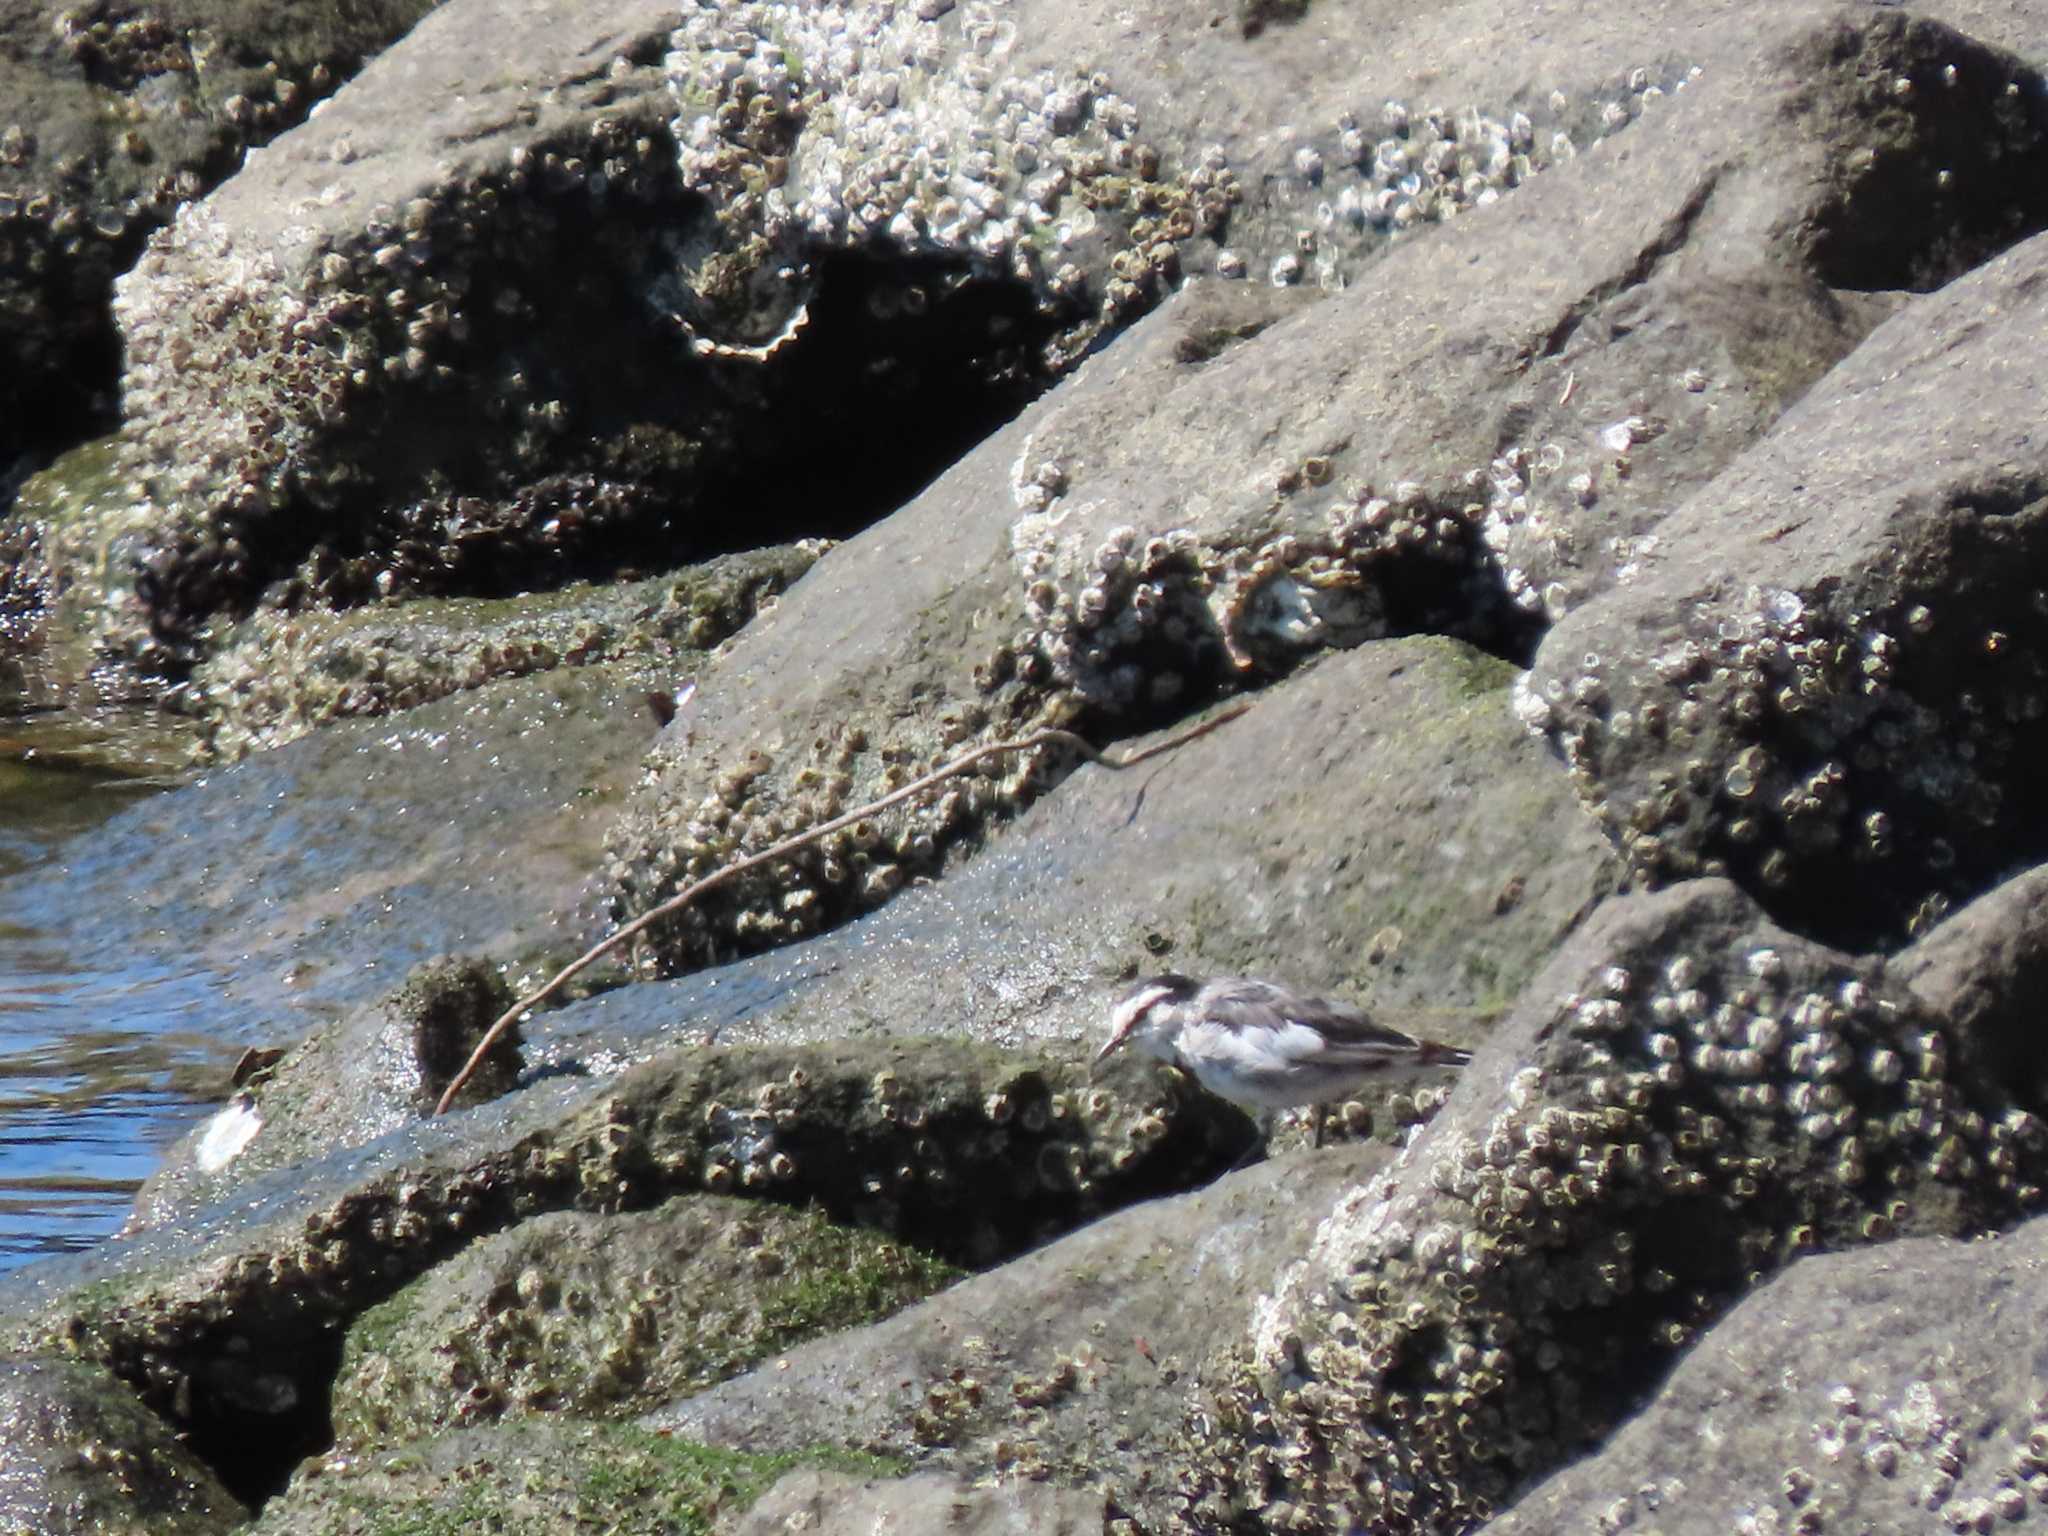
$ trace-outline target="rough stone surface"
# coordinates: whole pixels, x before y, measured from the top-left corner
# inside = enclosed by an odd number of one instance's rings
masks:
[[[201,718],[203,759],[234,759],[283,744],[337,719],[393,714],[498,679],[572,667],[631,661],[661,670],[669,679],[685,679],[715,646],[732,636],[814,562],[823,544],[805,542],[712,559],[666,578],[507,599],[450,599],[410,603],[394,613],[378,606],[337,614],[314,611],[288,616],[266,609],[234,629],[193,673],[187,707]]]
[[[688,1438],[758,1454],[824,1444],[944,1467],[964,1476],[1110,1487],[1120,1508],[1153,1524],[1171,1505],[1174,1444],[1200,1364],[1244,1334],[1252,1306],[1347,1188],[1376,1174],[1393,1156],[1388,1144],[1371,1144],[1292,1154],[1228,1176],[1205,1189],[1128,1209],[873,1326],[791,1350],[784,1358],[677,1404],[645,1421]]]
[[[114,277],[134,261],[146,236],[236,168],[242,151],[296,125],[374,52],[411,28],[433,0],[374,0],[345,7],[266,7],[225,0],[185,0],[149,5],[33,2],[9,6],[0,21],[0,513],[13,498],[15,459],[44,460],[78,436],[110,425],[120,355],[110,307]],[[0,609],[22,595],[0,576]]]
[[[1254,1130],[1244,1116],[1175,1075],[1123,1070],[1091,1081],[1079,1052],[1010,1053],[931,1040],[818,1047],[672,1051],[597,1084],[548,1083],[462,1115],[417,1122],[348,1154],[251,1180],[217,1205],[181,1214],[179,1223],[9,1277],[0,1290],[0,1330],[23,1351],[55,1343],[112,1368],[190,1435],[202,1454],[256,1467],[316,1450],[329,1430],[322,1407],[340,1348],[335,1330],[477,1237],[556,1210],[627,1213],[690,1189],[817,1207],[833,1220],[881,1230],[956,1264],[986,1266],[1105,1211],[1208,1179],[1248,1151]]]
[[[332,1396],[336,1439],[351,1449],[403,1443],[449,1427],[535,1413],[612,1416],[661,1404],[705,1387],[805,1338],[886,1316],[958,1277],[958,1271],[878,1234],[834,1225],[820,1213],[706,1195],[683,1195],[647,1211],[604,1217],[573,1211],[540,1216],[471,1246],[354,1322]],[[836,1438],[821,1431],[783,1443],[791,1450]]]
[[[54,1358],[0,1358],[0,1527],[43,1536],[213,1536],[241,1527],[248,1515],[207,1466],[136,1399],[133,1391],[98,1368]]]
[[[2003,1084],[2021,1102],[2048,1102],[2048,1035],[2041,1029],[2037,1002],[2048,988],[2048,869],[2037,868],[2001,884],[1896,956],[1889,972],[1946,1018],[1959,1069],[1989,1084]]]
[[[1027,1482],[974,1487],[941,1475],[925,1474],[896,1480],[858,1479],[847,1474],[804,1468],[789,1473],[773,1486],[734,1528],[734,1536],[779,1536],[800,1530],[818,1536],[866,1536],[870,1532],[899,1530],[977,1536],[1094,1536],[1104,1528],[1106,1513],[1102,1496]]]
[[[668,1536],[728,1529],[798,1458],[754,1458],[710,1451],[623,1425],[530,1420],[458,1430],[417,1442],[401,1454],[321,1457],[308,1461],[247,1530],[254,1536],[376,1536],[384,1532],[489,1530],[496,1536],[556,1536],[563,1531],[600,1530],[616,1536]],[[886,1470],[869,1466],[859,1470],[871,1476]]]
[[[1899,299],[1844,290],[1935,283],[2040,221],[2024,190],[1999,195],[2001,166],[2038,156],[2035,77],[2020,63],[1925,22],[1788,12],[1644,111],[1626,134],[1418,241],[1397,240],[1341,293],[1272,323],[1237,298],[1185,292],[957,466],[887,524],[841,547],[709,675],[693,741],[657,752],[657,777],[621,826],[610,871],[620,912],[639,911],[700,871],[940,763],[960,748],[1056,723],[1101,740],[1172,717],[1219,690],[1268,681],[1314,650],[1419,630],[1455,635],[1521,657],[1545,622],[1622,580],[1639,587],[1668,509],[1738,458]],[[872,903],[1035,795],[1061,768],[1049,749],[989,780],[876,820],[878,846],[818,849],[663,933],[660,959],[677,966],[803,935]],[[1935,235],[1901,208],[1934,198],[1935,163],[1979,142],[2002,146],[1965,176],[1987,201]],[[885,628],[869,621],[879,592],[911,619]],[[1920,75],[1929,86],[1879,98],[1876,82]]]
[[[2048,238],[2036,238],[1925,298],[1872,334],[1739,462],[1672,512],[1630,583],[1565,620],[1546,638],[1523,704],[1566,753],[1583,796],[1642,873],[1659,878],[1725,869],[1785,920],[1850,943],[1898,943],[2048,845],[2035,767],[2044,748],[2047,600],[2037,579],[2048,484],[2035,407],[2048,382]]]
[[[1129,977],[1170,964],[1197,972],[1246,970],[1360,998],[1463,1040],[1506,1006],[1583,914],[1611,888],[1613,869],[1606,847],[1569,801],[1553,764],[1506,710],[1512,668],[1454,641],[1414,638],[1329,656],[1255,698],[1245,715],[1123,773],[1085,765],[965,862],[855,923],[792,948],[646,990],[631,988],[550,1021],[536,1039],[536,1061],[575,1060],[617,1042],[645,1007],[702,1017],[707,1034],[725,1041],[936,1032],[1004,1042],[1098,1036],[1112,996]],[[698,694],[708,711],[742,703],[750,681],[728,675]]]
[[[1874,965],[1785,934],[1725,881],[1607,902],[1524,995],[1399,1167],[1337,1203],[1294,1268],[1260,1304],[1242,1376],[1219,1394],[1195,1436],[1192,1525],[1340,1528],[1360,1516],[1391,1531],[1456,1530],[1502,1506],[1527,1478],[1601,1438],[1647,1394],[1663,1365],[1747,1291],[1802,1252],[1918,1234],[1968,1235],[2002,1228],[2041,1206],[2048,1175],[2048,1105],[2015,1103],[2002,1088],[1965,1082],[1952,1071],[1942,1021]]]
[[[2048,1516],[2048,1224],[2037,1219],[2000,1238],[1981,1242],[1915,1241],[1803,1260],[1735,1309],[1679,1366],[1648,1406],[1598,1453],[1539,1487],[1489,1530],[1503,1536],[1572,1536],[1595,1530],[1657,1529],[1673,1536],[1724,1536],[1728,1533],[1854,1530],[1877,1536],[1922,1536],[1926,1532],[2036,1531]]]

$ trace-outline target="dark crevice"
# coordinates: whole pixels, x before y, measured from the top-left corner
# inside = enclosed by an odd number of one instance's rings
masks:
[[[2048,84],[2023,62],[1929,21],[1889,15],[1860,28],[1829,33],[1808,52],[1820,82],[1815,110],[1824,141],[1835,147],[1831,192],[1813,218],[1807,247],[1814,272],[1832,288],[1867,291],[1931,291],[2048,226]]]

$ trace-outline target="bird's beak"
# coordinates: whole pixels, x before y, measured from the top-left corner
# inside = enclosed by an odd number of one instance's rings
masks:
[[[1091,1066],[1098,1067],[1109,1057],[1128,1042],[1132,1034],[1132,1025],[1126,1024],[1115,1031],[1094,1056]]]
[[[1468,1050],[1428,1040],[1418,1041],[1417,1060],[1424,1065],[1463,1066],[1469,1062],[1471,1054]]]

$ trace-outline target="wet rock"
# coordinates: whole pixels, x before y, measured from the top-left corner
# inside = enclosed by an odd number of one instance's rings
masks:
[[[83,1358],[107,1363],[189,1436],[204,1457],[231,1460],[257,1483],[324,1445],[326,1391],[339,1363],[339,1328],[479,1237],[551,1212],[629,1213],[691,1189],[815,1207],[833,1221],[878,1229],[957,1264],[987,1265],[1119,1206],[1206,1180],[1245,1154],[1254,1132],[1246,1117],[1171,1074],[1087,1074],[1081,1051],[1014,1053],[930,1040],[800,1048],[672,1051],[602,1084],[550,1081],[460,1115],[414,1123],[362,1148],[246,1181],[223,1203],[183,1213],[175,1227],[142,1233],[0,1280],[0,1331],[24,1347],[58,1340]]]
[[[211,1536],[241,1527],[249,1516],[211,1470],[135,1399],[132,1390],[95,1367],[52,1358],[14,1357],[0,1360],[0,1522],[10,1529],[48,1536],[140,1536]]]
[[[506,682],[424,706],[395,721],[359,720],[134,804],[78,846],[61,881],[17,880],[3,899],[35,903],[37,923],[65,931],[75,943],[157,961],[178,974],[206,977],[236,1008],[221,1027],[251,1032],[241,1043],[275,1044],[390,992],[415,964],[462,952],[521,969],[580,945],[591,917],[581,897],[609,809],[655,724],[643,701],[649,674],[594,668]]]
[[[1153,1522],[1172,1505],[1172,1476],[1187,1403],[1203,1361],[1244,1334],[1251,1308],[1347,1189],[1384,1171],[1392,1149],[1373,1144],[1289,1156],[1225,1177],[1207,1188],[1118,1213],[1022,1258],[965,1282],[884,1322],[792,1350],[780,1360],[653,1415],[646,1422],[690,1438],[758,1453],[822,1444],[897,1457],[1016,1487],[1032,1479],[1109,1488],[1121,1510]]]
[[[1608,902],[1531,987],[1399,1167],[1334,1208],[1295,1267],[1259,1306],[1244,1373],[1206,1409],[1209,1439],[1195,1454],[1190,1520],[1205,1529],[1247,1518],[1340,1526],[1362,1516],[1395,1531],[1454,1530],[1488,1514],[1634,1410],[1667,1362],[1745,1293],[1805,1251],[1929,1234],[1963,1236],[1997,1230],[2040,1208],[2048,1175],[2047,1105],[2022,1103],[1952,1072],[1942,1020],[1875,966],[1779,931],[1725,881]]]
[[[787,1474],[761,1498],[735,1528],[735,1536],[774,1536],[796,1530],[834,1536],[893,1529],[978,1536],[1027,1531],[1043,1536],[1090,1536],[1104,1528],[1106,1513],[1102,1496],[1025,1481],[982,1488],[931,1473],[886,1481],[805,1467]]]
[[[608,1418],[694,1392],[804,1339],[883,1317],[958,1277],[958,1271],[875,1233],[836,1226],[817,1213],[706,1195],[683,1195],[645,1212],[601,1217],[573,1211],[541,1216],[475,1244],[360,1317],[352,1326],[332,1398],[337,1442],[352,1451],[422,1438],[444,1428],[536,1413]]]
[[[0,23],[0,383],[0,513],[15,489],[3,469],[18,452],[43,463],[68,444],[113,425],[120,355],[110,308],[114,278],[133,262],[146,237],[233,170],[244,148],[262,144],[299,122],[372,54],[429,11],[433,0],[376,0],[341,11],[254,8],[209,2],[168,9],[106,4],[17,6]],[[0,573],[0,609],[25,595]]]
[[[1515,660],[1526,658],[1546,624],[1619,582],[1641,585],[1670,507],[1726,469],[1901,300],[1849,289],[1938,282],[2048,215],[1985,163],[1966,173],[1987,199],[1968,219],[1945,219],[1932,187],[1893,185],[1975,135],[2022,161],[2037,155],[2033,75],[2019,62],[1927,23],[1799,10],[1712,45],[1715,68],[1645,79],[1627,133],[1420,239],[1396,239],[1349,276],[1349,288],[1284,319],[1188,290],[975,451],[888,522],[845,544],[706,675],[691,748],[656,753],[655,777],[621,824],[608,872],[621,915],[642,911],[733,851],[752,851],[935,768],[962,750],[1061,725],[1101,743],[1182,716],[1223,691],[1264,684],[1315,652],[1417,631],[1453,635]],[[1051,747],[994,764],[987,777],[874,819],[872,840],[809,851],[798,866],[726,892],[701,917],[660,930],[656,958],[673,970],[800,937],[874,905],[1055,783],[1072,760]],[[1934,83],[1881,109],[1869,82],[1884,70]],[[884,628],[869,621],[880,592],[918,620]],[[1628,30],[1587,45],[1582,71],[1636,39]],[[1666,48],[1711,46],[1667,16]],[[1257,331],[1213,358],[1200,338]],[[1376,69],[1409,62],[1398,33]],[[1603,800],[1616,836],[1627,818]]]
[[[712,1451],[624,1425],[530,1421],[456,1431],[415,1443],[401,1455],[319,1458],[302,1466],[287,1490],[266,1505],[250,1536],[358,1536],[367,1521],[386,1522],[399,1529],[434,1520],[462,1530],[476,1525],[509,1532],[598,1529],[624,1536],[670,1536],[679,1531],[706,1531],[741,1515],[798,1458],[756,1458]]]
[[[1803,1260],[1746,1301],[1713,1329],[1649,1403],[1605,1448],[1534,1490],[1490,1529],[1506,1536],[1575,1533],[1648,1521],[1672,1536],[1714,1536],[1744,1530],[1851,1529],[1886,1536],[2028,1528],[2048,1492],[2048,1368],[2040,1342],[2048,1333],[2048,1295],[2040,1281],[2048,1256],[2048,1224],[2037,1219],[1998,1239],[1966,1244],[1931,1239]]]
[[[2033,770],[2043,751],[2043,601],[2034,577],[2048,473],[2025,413],[2047,384],[2039,348],[2012,343],[2048,324],[2048,239],[2036,238],[1916,303],[1875,332],[1737,463],[1673,512],[1631,583],[1574,615],[1547,637],[1523,704],[1566,754],[1581,794],[1642,873],[1659,879],[1724,869],[1783,920],[1847,943],[1888,945],[1924,932],[1950,908],[2042,852],[2045,821]]]

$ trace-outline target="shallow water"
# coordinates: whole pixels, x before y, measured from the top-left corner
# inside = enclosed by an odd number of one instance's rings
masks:
[[[74,945],[55,918],[68,855],[89,844],[93,831],[150,789],[108,776],[31,762],[0,761],[0,1271],[48,1254],[86,1247],[120,1227],[139,1182],[154,1169],[163,1148],[209,1112],[237,1053],[234,1046],[200,1030],[217,982],[154,957]]]

